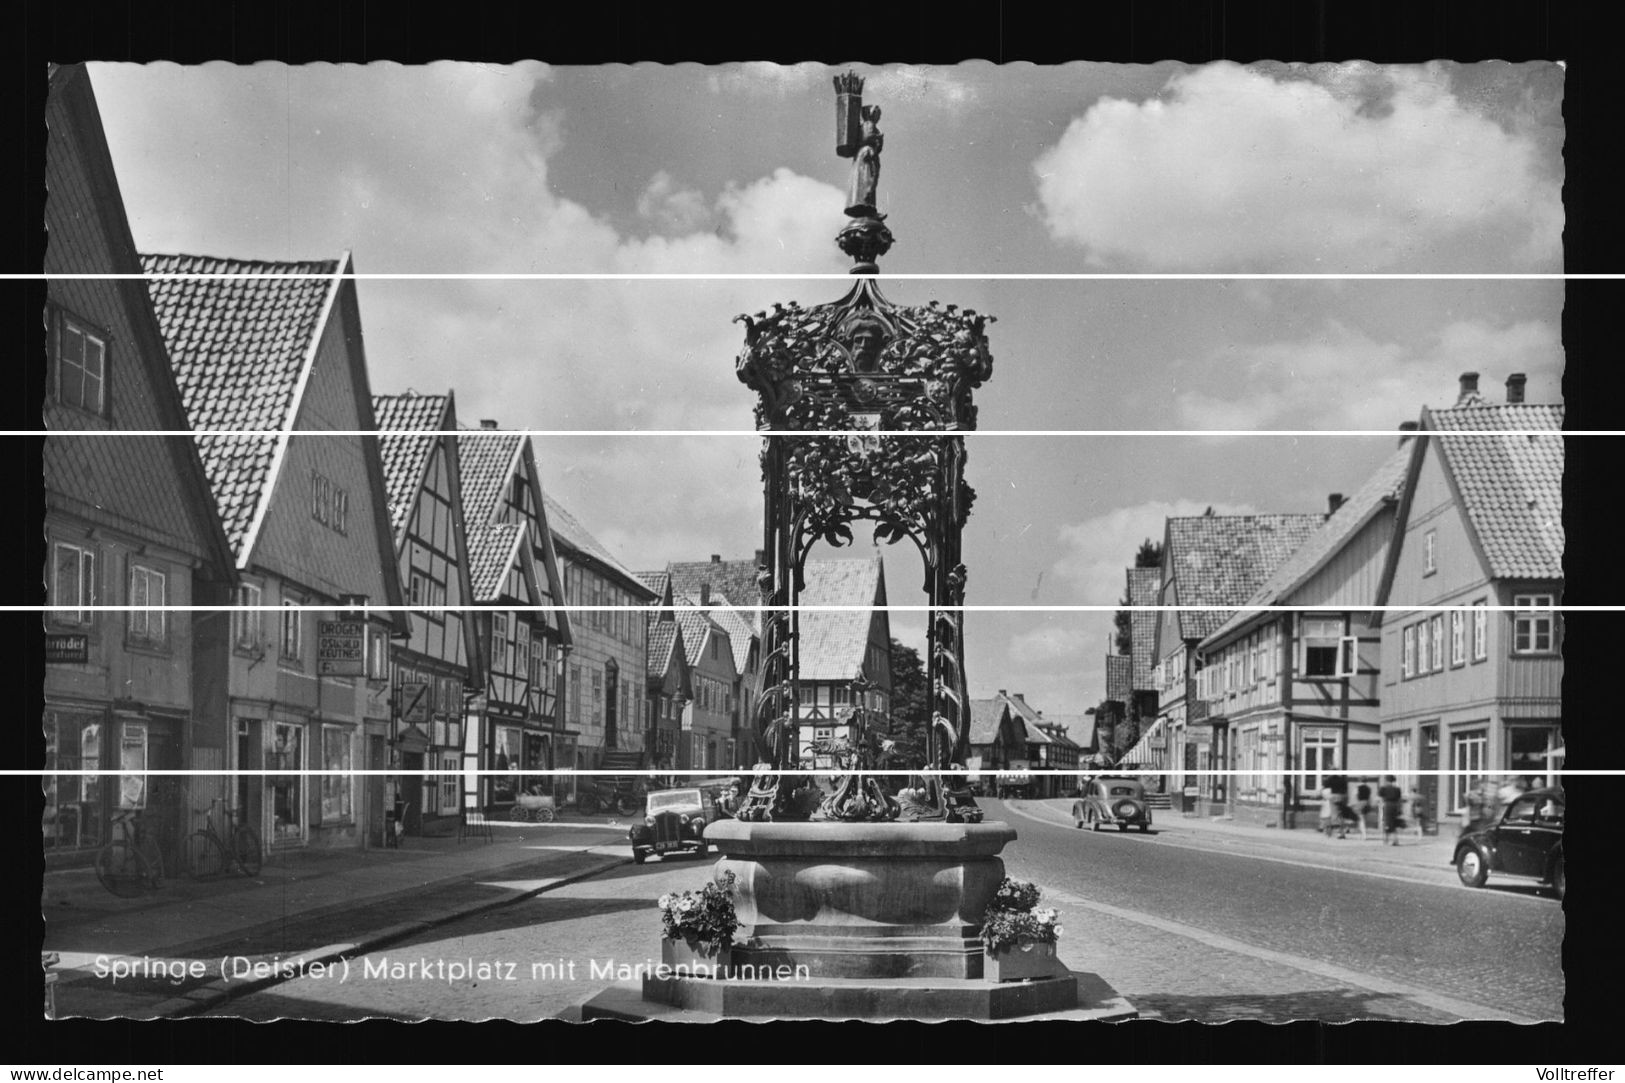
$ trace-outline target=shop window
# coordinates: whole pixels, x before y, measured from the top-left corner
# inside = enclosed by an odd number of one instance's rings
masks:
[[[1513,654],[1551,653],[1554,649],[1555,631],[1555,618],[1552,610],[1554,597],[1548,594],[1538,595],[1514,595],[1513,644]]]
[[[1487,730],[1476,730],[1452,735],[1452,813],[1466,807],[1468,796],[1487,774]]]
[[[1512,773],[1530,780],[1533,785],[1554,785],[1557,778],[1553,769],[1554,755],[1559,742],[1558,729],[1546,726],[1510,726],[1508,732],[1508,768]]]
[[[67,625],[89,625],[93,623],[93,612],[88,607],[95,604],[96,552],[92,547],[60,542],[55,544],[53,554],[52,603],[54,607],[52,617],[56,623]]]
[[[347,727],[324,725],[322,731],[324,773],[321,777],[321,806],[323,823],[353,819],[353,780],[351,774],[351,730]]]
[[[56,318],[54,351],[56,366],[56,399],[63,404],[100,416],[108,416],[108,341],[106,335],[75,317],[57,309]]]
[[[128,636],[131,641],[146,646],[160,647],[165,643],[166,619],[166,577],[164,573],[141,564],[131,564],[130,569],[129,604],[133,607],[128,614]]]
[[[100,766],[102,724],[95,716],[81,713],[50,711],[43,718],[46,750],[44,779],[45,807],[42,822],[44,848],[48,851],[64,851],[97,847],[102,844],[102,821],[99,796],[99,776],[67,774],[78,770],[93,770]]]
[[[1335,731],[1310,730],[1304,732],[1301,739],[1301,757],[1304,771],[1303,782],[1303,795],[1307,797],[1318,794],[1325,784],[1325,775],[1335,773],[1340,769],[1339,756],[1340,737]]]
[[[147,802],[148,730],[144,723],[127,722],[121,728],[119,750],[119,770],[118,791],[119,807],[123,809],[145,809]]]

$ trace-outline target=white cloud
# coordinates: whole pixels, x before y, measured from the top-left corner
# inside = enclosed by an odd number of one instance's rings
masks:
[[[1448,406],[1455,400],[1459,373],[1480,372],[1480,392],[1492,400],[1504,396],[1501,386],[1507,376],[1518,371],[1530,377],[1525,397],[1532,402],[1561,402],[1562,347],[1555,326],[1534,319],[1499,327],[1480,321],[1459,320],[1446,325],[1431,341],[1414,345],[1378,339],[1330,318],[1316,336],[1247,348],[1214,350],[1201,364],[1200,386],[1180,392],[1174,399],[1183,425],[1204,429],[1306,428],[1392,430],[1402,421],[1416,419],[1423,405]]]
[[[657,172],[639,198],[637,205],[638,214],[670,233],[687,233],[705,225],[711,215],[701,192],[694,189],[679,189],[669,173],[663,170]]]
[[[1125,570],[1132,565],[1143,540],[1163,541],[1167,518],[1200,515],[1211,505],[1216,514],[1247,514],[1255,510],[1247,505],[1218,504],[1182,499],[1171,501],[1152,501],[1132,506],[1116,508],[1076,524],[1063,525],[1058,532],[1062,553],[1052,567],[1057,577],[1072,588],[1077,605],[1115,605],[1122,597],[1126,584]],[[1109,626],[1109,615],[1099,617]]]
[[[1452,97],[1443,69],[1346,65],[1280,78],[1231,64],[1215,64],[1176,74],[1159,97],[1138,103],[1107,97],[1095,102],[1034,165],[1043,219],[1055,240],[1084,246],[1097,264],[1116,259],[1156,269],[1350,271],[1410,268],[1424,270],[1493,250],[1520,266],[1471,266],[1468,270],[1555,269],[1561,256],[1560,180],[1541,168],[1542,151],[1535,139],[1504,127]]]
[[[1080,627],[1044,626],[1016,635],[1010,640],[1009,655],[1012,662],[1030,668],[1043,668],[1045,663],[1064,661],[1079,665],[1084,663],[1084,651],[1098,638],[1098,634],[1092,635]]]

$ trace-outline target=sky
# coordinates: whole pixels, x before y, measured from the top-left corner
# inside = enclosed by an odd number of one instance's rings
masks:
[[[1512,372],[1527,373],[1529,401],[1562,401],[1561,278],[1257,278],[1247,275],[1553,275],[1562,273],[1563,69],[1558,64],[1009,66],[866,68],[865,103],[882,107],[881,207],[897,243],[881,261],[882,291],[901,305],[938,299],[992,314],[993,378],[976,393],[982,431],[969,437],[968,479],[980,494],[964,537],[969,606],[1115,606],[1136,548],[1173,514],[1325,511],[1330,492],[1352,493],[1394,447],[1397,424],[1455,400],[1460,372],[1475,371],[1492,399]],[[425,66],[91,64],[91,73],[132,230],[140,250],[290,261],[353,254],[357,273],[428,276],[358,281],[369,374],[375,393],[454,391],[461,422],[554,432],[615,429],[615,436],[549,435],[535,440],[544,485],[631,569],[752,552],[762,544],[758,441],[753,435],[638,435],[639,430],[749,431],[753,396],[733,375],[743,333],[732,317],[793,298],[807,305],[840,298],[845,279],[442,279],[443,274],[844,275],[850,262],[836,248],[849,164],[834,154],[832,68],[820,65],[546,67],[442,63]],[[966,669],[973,697],[1008,688],[1051,714],[1080,713],[1102,698],[1111,613],[1006,611],[968,615]],[[890,601],[921,605],[919,559],[902,546],[886,549]],[[1228,277],[910,278],[928,274]],[[894,633],[918,646],[924,622],[898,612]],[[1270,430],[1363,430],[1365,435],[1270,435]]]

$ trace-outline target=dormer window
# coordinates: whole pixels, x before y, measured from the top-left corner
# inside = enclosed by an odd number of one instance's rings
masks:
[[[106,334],[58,308],[55,312],[53,354],[55,362],[55,387],[57,400],[63,404],[101,416],[107,415],[107,380],[108,342]]]

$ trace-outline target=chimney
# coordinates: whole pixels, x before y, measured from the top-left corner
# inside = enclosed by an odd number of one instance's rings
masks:
[[[1025,705],[1024,693],[1017,692],[1013,694],[1013,698],[1019,701]]]
[[[1398,441],[1398,446],[1403,446],[1419,428],[1418,421],[1406,421],[1400,423],[1399,428],[1401,435]]]
[[[1006,690],[1002,688],[998,690],[998,695],[1002,697],[1009,696]]]
[[[482,419],[480,422],[480,428],[483,430],[498,430],[498,422],[493,419]]]
[[[1510,404],[1519,404],[1525,402],[1525,387],[1527,379],[1526,375],[1522,373],[1514,373],[1506,379],[1506,401]]]
[[[709,557],[712,564],[721,564],[721,558],[719,554],[713,554]]]
[[[1463,372],[1459,378],[1460,388],[1458,398],[1458,403],[1478,393],[1478,382],[1479,374],[1475,372]]]
[[[710,603],[711,587],[709,583],[702,583],[700,586],[700,602],[701,606],[708,606]]]
[[[1340,493],[1332,493],[1328,495],[1328,517],[1336,513],[1344,502],[1344,496]]]
[[[755,564],[759,566],[765,566],[766,562],[765,551],[761,549],[757,549],[755,552]]]

